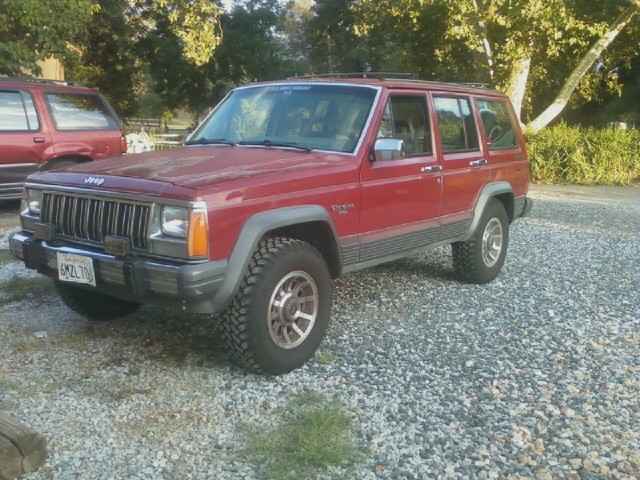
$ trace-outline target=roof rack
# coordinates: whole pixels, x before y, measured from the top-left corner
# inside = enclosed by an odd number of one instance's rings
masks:
[[[0,82],[18,82],[38,84],[69,86],[85,87],[85,85],[79,82],[73,81],[64,80],[46,79],[35,78],[29,77],[0,77]]]
[[[467,82],[459,82],[458,85],[461,85],[470,87],[487,89],[492,90],[496,90],[496,86],[492,84],[488,83]]]
[[[451,82],[441,81],[421,80],[417,78],[415,74],[411,73],[395,72],[353,72],[349,73],[333,73],[288,77],[287,80],[306,79],[331,78],[345,78],[366,79],[368,78],[382,80],[401,80],[407,82],[425,84],[441,84],[445,83],[455,85],[492,90],[496,90],[496,86],[488,83],[470,82]]]
[[[415,75],[413,73],[395,72],[340,72],[338,73],[332,73],[308,75],[291,77],[286,78],[289,80],[302,79],[327,78],[358,78],[365,79],[370,78],[383,80],[388,79],[415,79]]]

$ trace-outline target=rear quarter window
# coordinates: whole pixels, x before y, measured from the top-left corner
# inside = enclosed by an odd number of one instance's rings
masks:
[[[99,95],[85,94],[59,93],[47,93],[45,97],[55,125],[56,129],[62,131],[95,130],[119,130],[119,126],[118,122],[110,110]]]
[[[517,142],[514,123],[506,101],[478,99],[476,102],[482,121],[483,130],[486,138],[490,140],[490,148],[491,150],[517,147]]]
[[[38,131],[40,126],[34,103],[30,94],[26,92],[12,91],[0,91],[0,132],[21,132]]]

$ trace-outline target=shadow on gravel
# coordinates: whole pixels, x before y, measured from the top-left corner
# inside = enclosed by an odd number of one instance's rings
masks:
[[[371,272],[379,272],[386,275],[399,276],[405,277],[408,275],[414,275],[420,277],[442,280],[448,282],[459,280],[454,271],[449,256],[438,256],[426,254],[402,259],[377,266],[370,269]]]
[[[222,334],[219,327],[219,320],[213,316],[185,314],[168,309],[149,306],[144,306],[137,313],[112,322],[87,322],[86,333],[87,337],[93,340],[109,338],[119,346],[106,361],[107,365],[117,366],[131,363],[130,353],[134,352],[137,359],[141,361],[148,360],[173,364],[193,363],[197,365],[221,364],[227,359],[227,353],[222,342]]]

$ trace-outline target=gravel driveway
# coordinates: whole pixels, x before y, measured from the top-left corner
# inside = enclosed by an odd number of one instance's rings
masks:
[[[505,478],[572,479],[640,478],[640,189],[533,188],[533,215],[513,224],[507,262],[496,282],[483,286],[461,284],[453,276],[449,249],[443,249],[343,277],[334,283],[333,324],[318,356],[305,367],[276,379],[247,374],[228,363],[214,319],[146,307],[134,316],[108,324],[90,323],[65,308],[51,292],[0,306],[0,407],[44,434],[51,444],[48,464],[25,479],[261,479],[255,459],[245,454],[245,431],[270,429],[284,418],[297,395],[308,391],[341,401],[353,418],[352,436],[363,453],[353,464],[320,471],[317,478],[359,479]],[[13,264],[4,264],[3,275],[25,274]]]

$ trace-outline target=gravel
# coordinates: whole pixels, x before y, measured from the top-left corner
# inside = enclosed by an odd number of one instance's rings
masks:
[[[426,479],[437,478],[640,479],[640,197],[636,188],[629,200],[606,193],[593,197],[588,189],[568,190],[536,187],[532,216],[513,223],[507,261],[501,274],[493,283],[482,286],[459,283],[453,276],[449,249],[445,248],[339,278],[334,285],[333,324],[316,358],[297,371],[275,378],[248,374],[228,363],[215,319],[145,306],[138,314],[107,324],[94,324],[69,311],[52,294],[0,306],[0,407],[44,434],[51,444],[48,464],[24,479],[261,479],[256,461],[244,454],[246,426],[259,430],[274,427],[285,417],[293,397],[306,391],[341,400],[354,419],[353,437],[365,454],[352,465],[321,471],[319,478],[380,479]],[[2,265],[2,271],[24,275],[20,266]]]

